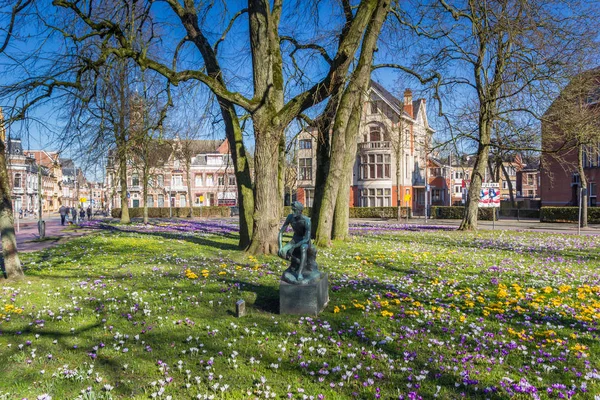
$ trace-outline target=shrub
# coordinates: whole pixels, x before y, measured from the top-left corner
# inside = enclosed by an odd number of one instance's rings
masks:
[[[577,222],[579,217],[579,207],[542,207],[540,214],[540,222]],[[600,207],[588,207],[588,223],[596,224],[600,223]]]
[[[171,213],[173,217],[180,217],[185,218],[189,217],[189,207],[148,207],[148,218],[169,218]],[[228,217],[232,214],[230,208],[225,206],[207,206],[203,207],[193,207],[193,217]],[[143,218],[143,207],[135,208],[129,208],[129,214],[130,218]],[[110,215],[114,218],[121,218],[121,208],[113,208]]]
[[[349,207],[349,218],[397,218],[397,207]],[[310,217],[312,212],[312,207],[305,207],[302,214]],[[402,207],[402,212],[401,216],[405,219],[407,210],[408,210],[410,218],[411,214],[411,209],[406,207]],[[284,216],[286,216],[292,212],[290,206],[284,206]]]
[[[350,218],[397,218],[397,207],[350,207]],[[406,217],[406,213],[408,212],[410,218],[411,214],[411,209],[406,207],[401,207],[401,217]]]
[[[431,214],[432,218],[439,219],[462,219],[464,216],[464,206],[433,206],[431,209]],[[478,208],[478,220],[486,220],[491,221],[493,217],[494,208]]]
[[[506,217],[535,218],[540,219],[540,209],[516,209],[508,208],[504,209],[500,208],[500,215]]]

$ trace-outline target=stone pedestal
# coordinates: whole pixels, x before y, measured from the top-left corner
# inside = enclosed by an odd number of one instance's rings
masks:
[[[309,284],[291,284],[284,281],[280,281],[280,314],[307,315],[318,315],[325,307],[328,303],[329,299],[328,294],[328,273],[322,273],[321,279]]]

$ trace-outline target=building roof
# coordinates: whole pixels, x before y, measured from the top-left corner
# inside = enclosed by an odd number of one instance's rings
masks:
[[[13,155],[23,155],[23,150],[21,140],[20,138],[9,138],[8,141],[8,154]]]
[[[409,115],[404,109],[402,101],[397,98],[380,84],[373,80],[371,80],[370,86],[375,89],[388,104],[395,108],[398,113],[402,110],[403,115],[410,118],[415,118]],[[415,115],[419,108],[420,102],[423,100],[419,99],[420,100],[413,100],[412,104]]]

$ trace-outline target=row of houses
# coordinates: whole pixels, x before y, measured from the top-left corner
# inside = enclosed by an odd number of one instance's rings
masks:
[[[46,214],[56,213],[62,205],[69,207],[86,207],[90,206],[94,209],[103,210],[106,201],[103,183],[92,182],[87,180],[80,168],[76,167],[73,160],[60,157],[57,152],[42,150],[24,150],[21,139],[0,137],[6,143],[7,169],[11,180],[13,211],[21,216],[32,216],[38,213],[40,197],[42,204],[42,212]]]
[[[359,133],[357,154],[351,179],[350,205],[356,207],[374,207],[397,206],[399,198],[403,206],[410,206],[416,215],[423,215],[426,206],[463,204],[470,179],[470,173],[474,159],[467,156],[451,156],[442,158],[429,150],[432,135],[436,131],[429,125],[425,98],[413,99],[411,90],[407,89],[401,101],[377,82],[372,81],[366,97]],[[146,199],[143,193],[144,166],[139,157],[131,156],[127,163],[127,199],[129,207],[142,207],[146,204],[151,207],[174,207],[199,206],[237,206],[236,182],[227,140],[184,140],[177,138],[155,143],[153,149],[154,157],[148,172],[148,191]],[[288,186],[286,201],[299,200],[307,206],[313,205],[316,171],[316,155],[318,136],[315,130],[307,129],[297,137],[297,150],[293,161],[296,179]],[[539,172],[536,165],[527,165],[518,157],[513,161],[503,163],[512,184],[500,178],[504,197],[509,198],[509,186],[516,198],[522,197],[535,198],[539,195]],[[116,155],[112,154],[108,157],[105,186],[108,203],[111,208],[121,206],[119,171]],[[491,181],[491,175],[484,180]]]
[[[358,139],[358,149],[351,179],[350,205],[356,207],[374,207],[397,206],[399,199],[402,206],[412,207],[414,215],[423,215],[425,208],[433,205],[446,206],[464,204],[474,158],[467,156],[453,156],[441,157],[430,150],[432,134],[436,131],[429,125],[425,99],[413,99],[411,89],[405,90],[402,102],[377,82],[372,81],[365,100]],[[540,184],[539,167],[535,160],[525,164],[518,154],[512,161],[504,161],[503,166],[509,179],[503,173],[499,179],[493,179],[489,170],[483,180],[489,182],[498,180],[501,185],[503,198],[517,198],[538,198]],[[297,199],[312,207],[315,186],[317,133],[313,130],[308,129],[299,135]]]
[[[190,193],[192,207],[211,206],[237,206],[237,189],[233,166],[229,152],[229,146],[227,140],[182,140],[177,136],[175,139],[155,143],[153,160],[148,171],[148,191],[145,200],[143,192],[144,166],[138,157],[133,156],[128,159],[127,168],[127,199],[129,207],[142,207],[146,204],[150,207],[190,207]],[[115,154],[108,156],[105,185],[110,207],[115,208],[121,207],[121,189],[118,164]]]

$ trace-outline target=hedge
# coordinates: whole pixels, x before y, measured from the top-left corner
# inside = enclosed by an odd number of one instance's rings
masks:
[[[397,218],[397,207],[349,207],[349,218]],[[303,211],[303,215],[310,216],[312,211],[312,207],[305,207]],[[286,216],[292,212],[290,206],[284,206],[284,216]],[[406,217],[407,207],[402,207],[401,215],[403,218]],[[408,208],[409,216],[410,218],[412,209]]]
[[[397,217],[398,207],[350,207],[350,218],[387,218],[396,219]],[[401,217],[406,217],[406,213],[408,212],[410,218],[411,214],[411,209],[406,207],[401,207]]]
[[[504,209],[500,208],[500,215],[506,217],[533,218],[540,219],[540,209],[516,209],[510,208]]]
[[[462,219],[464,216],[464,206],[431,206],[431,217],[437,219]],[[490,221],[493,220],[493,212],[494,208],[478,208],[478,220],[486,220]]]
[[[185,218],[189,217],[189,207],[148,207],[148,214],[149,218],[170,218],[170,211],[173,217],[181,217]],[[202,207],[193,207],[193,217],[229,217],[231,213],[230,207],[224,206],[206,206]],[[143,207],[136,207],[134,208],[129,208],[129,214],[130,218],[143,218]],[[121,208],[113,208],[111,214],[113,218],[121,218]]]
[[[577,222],[579,217],[579,207],[546,207],[541,207],[540,218],[540,222]],[[587,207],[588,216],[587,221],[589,223],[596,224],[600,223],[600,207]]]

